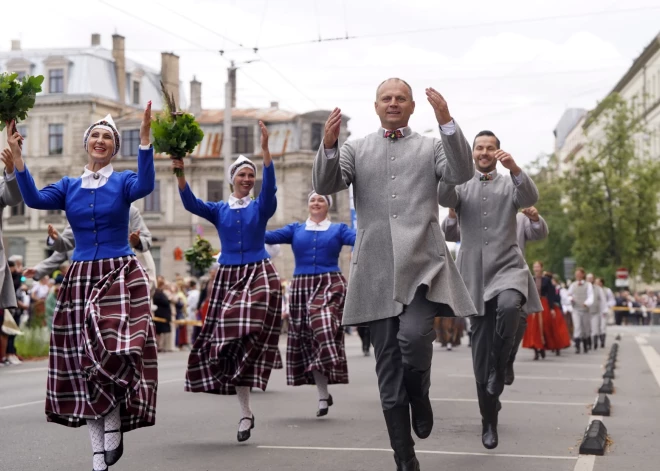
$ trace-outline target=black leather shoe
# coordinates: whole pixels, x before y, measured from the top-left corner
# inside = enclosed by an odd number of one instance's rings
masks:
[[[124,449],[123,444],[123,433],[119,430],[112,430],[110,431],[105,431],[105,434],[114,433],[119,433],[121,434],[119,446],[113,450],[106,450],[104,453],[104,457],[105,463],[109,466],[111,466],[118,462],[121,457],[122,457]]]
[[[487,422],[482,419],[482,442],[483,446],[487,449],[495,449],[498,445],[498,439],[497,424],[494,422]]]
[[[546,355],[545,349],[541,349],[540,352],[541,358],[544,359],[545,359]]]
[[[109,469],[106,462],[106,467],[102,470],[97,470],[93,469],[92,471],[107,471]],[[99,454],[103,455],[106,453],[104,452],[95,452],[92,454],[96,455],[100,455]]]
[[[248,440],[251,436],[251,430],[254,429],[255,425],[255,419],[254,414],[251,418],[247,417],[243,418],[239,421],[239,425],[240,427],[240,423],[244,420],[248,420],[252,423],[251,424],[250,428],[244,431],[238,431],[237,434],[237,441],[240,442],[244,442]]]
[[[507,365],[504,380],[504,384],[507,385],[512,385],[515,379],[515,376],[513,366],[513,362],[508,362]]]
[[[424,439],[428,437],[432,432],[434,420],[432,407],[428,393],[430,385],[430,369],[423,373],[404,367],[404,384],[409,397],[412,422],[412,429],[419,438]]]
[[[317,411],[316,416],[318,417],[322,417],[327,415],[328,413],[328,408],[333,405],[333,400],[332,395],[329,395],[328,399],[326,401],[328,407],[324,408],[319,408]]]
[[[397,471],[420,471],[420,466],[418,461],[416,457],[414,457],[406,462],[401,462],[395,452],[394,457],[397,467]]]

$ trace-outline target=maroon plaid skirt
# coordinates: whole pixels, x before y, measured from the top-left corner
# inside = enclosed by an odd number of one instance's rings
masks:
[[[329,384],[348,384],[348,371],[344,345],[344,332],[341,325],[346,291],[346,280],[340,272],[334,272],[317,275],[301,275],[295,276],[291,286],[290,317],[287,348],[287,383],[294,386],[315,383],[312,371],[317,370],[327,376]]]
[[[194,344],[189,357],[185,383],[185,391],[230,395],[235,393],[235,386],[253,387],[265,390],[272,370],[280,360],[278,344],[281,322],[281,291],[279,275],[269,259],[255,263],[237,266],[221,265],[215,278],[211,295],[208,313],[201,331]]]
[[[121,415],[123,432],[155,424],[158,369],[154,327],[151,317],[148,276],[134,256],[94,261],[73,262],[59,291],[53,318],[50,347],[46,405],[45,410],[49,421],[72,427],[84,425],[87,419],[98,419],[119,406]]]

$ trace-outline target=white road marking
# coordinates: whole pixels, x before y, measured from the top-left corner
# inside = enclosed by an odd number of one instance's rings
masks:
[[[158,382],[159,385],[165,384],[178,382],[183,383],[185,379],[181,378],[176,378],[178,379],[173,379],[161,381]]]
[[[563,377],[554,377],[536,376],[516,375],[515,378],[518,379],[543,380],[560,381],[580,381],[597,382],[601,382],[603,379],[593,378],[585,378]],[[469,378],[474,379],[474,375],[468,374],[449,374],[448,377],[463,378]]]
[[[566,460],[575,460],[574,456],[533,455],[505,454],[478,452],[466,452],[434,451],[420,450],[414,451],[418,454],[456,455],[461,456],[488,456],[510,458],[537,459]],[[256,448],[265,449],[288,450],[313,451],[338,451],[342,452],[353,451],[362,451],[383,452],[392,453],[392,449],[370,448],[344,448],[322,447],[285,446],[259,446]]]
[[[549,402],[533,401],[511,400],[501,400],[501,404],[512,404],[535,405],[562,406],[578,406],[583,407],[589,405],[587,402]],[[460,398],[431,398],[430,401],[447,402],[469,402],[476,403],[479,401],[476,399]]]
[[[596,456],[594,455],[579,455],[577,462],[574,468],[574,471],[591,471],[594,469]]]
[[[556,368],[573,368],[596,367],[600,368],[604,365],[601,363],[555,363],[551,361],[546,361],[540,364],[537,362],[533,363],[523,362],[518,362],[514,363],[515,367],[523,367],[528,366],[533,367],[537,372],[541,367],[544,369],[551,367]]]
[[[31,405],[40,404],[44,404],[46,399],[42,399],[42,400],[23,403],[6,406],[0,406],[0,410],[4,410],[9,409],[18,408]]]
[[[3,374],[22,374],[36,372],[41,372],[48,371],[48,367],[45,367],[41,368],[34,368],[22,369],[5,371]]]
[[[636,340],[644,357],[658,384],[660,387],[660,355],[653,346],[649,345],[645,338],[637,335]]]

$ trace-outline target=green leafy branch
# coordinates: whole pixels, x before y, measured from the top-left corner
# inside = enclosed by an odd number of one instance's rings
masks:
[[[34,107],[37,93],[42,91],[41,86],[44,80],[44,76],[26,76],[19,80],[17,73],[4,73],[0,75],[0,133],[6,127],[6,123],[14,120],[17,122],[27,119],[29,110]]]
[[[184,253],[186,261],[190,263],[193,268],[200,271],[205,271],[209,269],[216,260],[214,254],[215,251],[208,240],[197,236],[196,240],[192,247],[187,249]]]

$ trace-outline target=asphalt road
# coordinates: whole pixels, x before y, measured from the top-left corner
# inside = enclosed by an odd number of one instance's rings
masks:
[[[607,350],[580,356],[566,349],[560,357],[549,355],[544,361],[532,361],[533,353],[522,349],[517,360],[515,384],[505,390],[499,428],[500,447],[488,452],[480,443],[480,424],[469,349],[463,345],[448,352],[435,345],[431,395],[435,413],[435,430],[427,440],[416,440],[421,470],[517,471],[587,471],[660,470],[660,372],[660,333],[633,328],[623,331],[612,401],[612,416],[603,419],[611,438],[611,446],[603,458],[578,457],[578,447],[590,418],[590,409],[599,388]],[[161,354],[157,426],[132,432],[125,436],[125,455],[112,471],[299,470],[328,471],[395,470],[379,402],[373,357],[362,357],[357,336],[346,338],[351,385],[330,387],[335,403],[327,417],[317,420],[315,387],[286,387],[284,371],[274,371],[268,392],[254,392],[252,402],[257,424],[250,441],[239,445],[234,437],[240,415],[236,398],[183,392],[183,382],[187,353]],[[91,451],[86,428],[70,429],[46,422],[43,414],[46,362],[32,362],[0,369],[0,471],[91,470]]]

